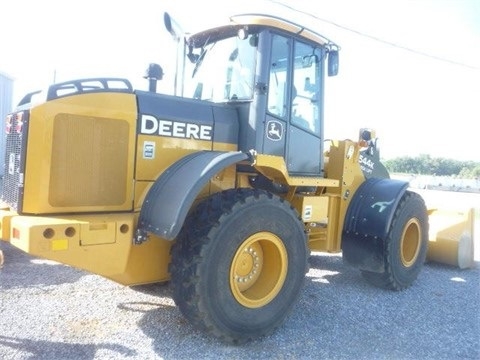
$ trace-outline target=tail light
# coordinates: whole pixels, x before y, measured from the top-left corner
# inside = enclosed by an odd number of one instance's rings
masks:
[[[14,128],[16,133],[20,135],[23,131],[23,128],[24,124],[23,117],[24,113],[23,112],[19,112],[19,113],[7,115],[6,120],[6,125],[5,130],[7,135],[12,133],[12,128]]]
[[[16,114],[16,124],[15,129],[16,133],[21,134],[23,130],[23,112],[20,112]]]
[[[12,123],[13,119],[13,115],[12,114],[8,114],[6,118],[6,129],[5,127],[6,134],[10,134],[13,125]]]

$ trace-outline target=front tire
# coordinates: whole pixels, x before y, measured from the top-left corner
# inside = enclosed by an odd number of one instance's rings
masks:
[[[200,204],[188,217],[172,251],[171,280],[174,300],[182,313],[193,325],[231,343],[241,343],[268,334],[281,325],[291,309],[303,285],[307,266],[308,251],[304,227],[295,210],[284,200],[265,191],[246,189],[237,189],[215,194]]]
[[[425,261],[428,243],[428,216],[424,201],[420,195],[410,191],[406,191],[402,197],[394,214],[390,228],[385,242],[384,253],[384,258],[385,272],[381,273],[362,271],[362,275],[371,283],[376,286],[387,289],[396,290],[401,290],[410,286],[416,279]]]

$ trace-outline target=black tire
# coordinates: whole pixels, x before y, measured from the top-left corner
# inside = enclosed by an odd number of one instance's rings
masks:
[[[428,217],[426,207],[424,201],[420,195],[414,192],[406,191],[402,197],[396,210],[395,211],[386,241],[384,252],[384,257],[385,273],[379,273],[362,271],[362,275],[372,284],[379,287],[392,290],[402,290],[410,286],[416,279],[423,266],[425,261],[428,243]]]
[[[296,211],[284,200],[265,191],[249,189],[236,189],[215,194],[198,205],[188,217],[176,242],[172,248],[171,279],[174,300],[182,313],[194,326],[228,342],[237,344],[269,334],[282,324],[292,307],[304,282],[309,252],[303,224]]]

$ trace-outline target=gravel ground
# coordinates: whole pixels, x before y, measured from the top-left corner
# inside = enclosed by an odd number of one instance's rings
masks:
[[[480,298],[480,262],[474,269],[464,270],[437,264],[427,264],[412,287],[402,292],[384,291],[368,285],[356,270],[343,263],[341,256],[330,256],[315,254],[310,259],[311,269],[307,276],[305,288],[296,307],[284,325],[271,336],[240,346],[226,345],[195,330],[185,321],[171,299],[171,291],[168,285],[153,285],[130,288],[67,266],[31,257],[6,243],[1,243],[6,259],[0,274],[0,359],[108,359],[127,358],[150,359],[271,359],[323,358],[329,359],[480,359],[480,316],[478,302]]]
[[[464,270],[439,264],[427,263],[413,286],[402,292],[385,291],[371,286],[365,282],[358,271],[343,263],[341,256],[314,253],[310,259],[311,268],[297,305],[283,326],[271,336],[239,346],[227,345],[196,330],[184,319],[174,304],[169,285],[152,285],[137,287],[125,287],[100,277],[61,264],[32,257],[4,242],[0,243],[5,255],[5,263],[0,272],[0,359],[245,359],[450,359],[480,359],[480,258],[476,255],[475,268]]]

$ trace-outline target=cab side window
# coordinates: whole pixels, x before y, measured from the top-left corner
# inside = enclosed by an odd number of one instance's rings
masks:
[[[286,121],[290,120],[291,124],[306,131],[318,134],[320,133],[320,94],[322,54],[321,50],[310,45],[297,40],[276,34],[272,38],[272,50],[268,89],[268,112],[273,115]]]
[[[291,111],[291,123],[304,129],[318,134],[320,131],[320,118],[319,120],[320,111],[319,107],[320,101],[320,76],[321,54],[319,50],[307,44],[295,40],[294,49],[294,64]]]
[[[288,90],[290,61],[289,51],[291,39],[278,35],[273,35],[272,44],[272,53],[271,58],[268,91],[268,112],[280,118],[286,118],[288,113],[288,101],[289,97]]]

